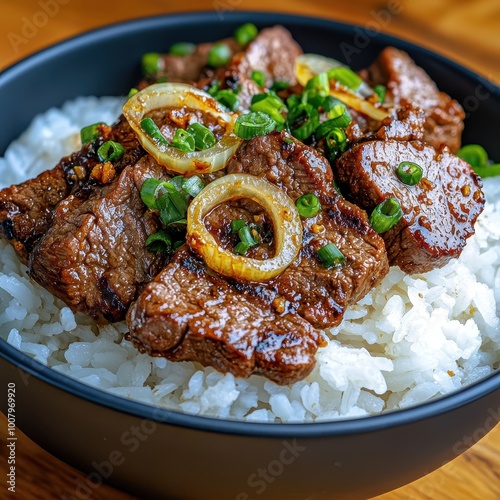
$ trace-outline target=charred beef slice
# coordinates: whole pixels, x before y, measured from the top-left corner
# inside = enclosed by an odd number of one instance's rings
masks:
[[[147,286],[128,312],[129,338],[141,351],[173,360],[191,360],[245,377],[257,372],[281,384],[288,384],[303,378],[312,370],[315,362],[315,353],[322,339],[317,328],[338,325],[347,305],[363,296],[389,270],[383,242],[370,226],[365,212],[341,198],[333,188],[333,176],[328,162],[313,149],[303,145],[286,134],[277,132],[250,140],[230,162],[227,168],[228,173],[240,172],[260,176],[284,190],[294,200],[304,193],[315,193],[320,199],[324,208],[317,216],[304,220],[304,243],[298,259],[279,276],[267,282],[246,282],[229,279],[214,273],[186,246],[180,249],[174,258],[154,280]],[[255,206],[242,200],[217,207],[206,217],[205,224],[217,238],[223,238],[230,221],[240,217],[250,221],[255,215]],[[345,265],[326,270],[317,258],[316,250],[328,242],[334,242],[347,258]],[[264,246],[261,257],[267,255],[269,248]]]
[[[367,142],[356,145],[336,162],[336,172],[342,192],[349,193],[349,198],[370,213],[375,207],[389,197],[395,197],[400,203],[404,215],[397,225],[382,235],[386,245],[390,263],[409,273],[420,273],[445,265],[451,258],[459,256],[469,236],[474,233],[474,224],[484,205],[481,180],[467,163],[452,154],[444,147],[437,151],[432,147],[418,141],[404,142],[389,140]],[[405,185],[396,174],[397,166],[404,161],[410,161],[418,164],[423,170],[423,176],[419,183],[413,186]]]
[[[249,109],[253,95],[258,94],[264,91],[251,79],[252,70],[262,70],[266,76],[266,86],[270,87],[274,81],[283,81],[292,85],[296,83],[294,68],[295,58],[302,53],[302,49],[293,39],[289,31],[279,25],[261,30],[255,39],[247,46],[246,50],[236,53],[227,67],[220,68],[208,78],[203,79],[197,84],[201,88],[207,88],[216,81],[221,82],[221,89],[237,90],[237,96],[239,101],[240,109],[245,110]]]
[[[140,188],[147,177],[162,178],[164,169],[156,164],[149,156],[144,156],[135,166],[128,166],[108,184],[94,187],[87,198],[72,194],[59,204],[54,212],[52,225],[32,251],[29,261],[29,273],[33,279],[64,301],[72,308],[86,313],[99,323],[117,321],[124,318],[130,304],[139,291],[165,264],[166,254],[148,252],[145,243],[147,237],[159,228],[158,220],[145,206],[140,198]]]
[[[379,55],[373,64],[367,69],[361,72],[361,76],[371,85],[381,84],[387,87],[386,100],[398,107],[406,102],[422,109],[426,117],[424,128],[424,141],[436,148],[446,144],[454,153],[460,148],[463,128],[464,111],[458,102],[439,90],[436,85],[423,69],[417,66],[407,53],[392,47],[387,47]]]
[[[69,156],[62,159],[56,167],[18,185],[9,187],[0,191],[0,235],[12,243],[22,261],[26,263],[30,253],[42,235],[46,233],[52,223],[54,210],[58,204],[73,192],[80,191],[79,196],[83,197],[92,189],[94,182],[90,177],[94,167],[100,163],[97,153],[98,147],[107,140],[118,142],[126,148],[126,152],[120,164],[116,165],[116,169],[120,169],[126,164],[133,164],[145,153],[142,149],[126,120],[122,117],[116,124],[111,127],[105,126],[101,128],[100,138],[93,143],[84,146],[78,151]]]

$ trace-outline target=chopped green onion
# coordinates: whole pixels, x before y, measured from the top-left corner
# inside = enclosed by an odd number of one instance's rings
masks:
[[[250,107],[250,111],[255,112],[262,112],[268,114],[276,123],[280,125],[284,124],[286,120],[281,113],[286,107],[282,100],[277,96],[273,94],[269,93],[264,93],[253,96],[252,103]]]
[[[319,95],[324,97],[328,95],[330,91],[330,87],[328,74],[325,72],[316,75],[307,82],[304,90],[305,92],[309,91],[309,96],[312,97]]]
[[[219,89],[221,85],[221,83],[220,81],[216,81],[208,88],[207,93],[210,94],[214,98]]]
[[[203,180],[199,177],[195,175],[187,178],[184,178],[182,184],[182,189],[189,195],[193,198],[198,195],[201,190],[205,187]]]
[[[219,67],[224,66],[228,63],[231,57],[231,51],[227,44],[220,42],[213,44],[209,51],[207,62],[209,66],[215,67]]]
[[[302,217],[309,218],[315,216],[322,208],[319,200],[317,196],[311,193],[308,193],[303,195],[297,199],[296,204],[298,212]]]
[[[286,88],[290,87],[290,83],[289,83],[285,81],[274,81],[274,82],[271,87],[270,90],[276,93],[288,89]]]
[[[329,79],[332,79],[337,81],[344,86],[350,89],[355,91],[359,88],[363,81],[356,73],[349,68],[345,67],[337,67],[329,70],[328,75]]]
[[[156,179],[152,178],[147,178],[144,182],[141,188],[140,193],[140,197],[143,202],[148,208],[153,210],[157,208],[156,200],[158,188],[162,182]]]
[[[241,255],[245,254],[251,246],[251,245],[248,244],[240,241],[234,248],[234,252]]]
[[[155,233],[151,234],[147,239],[145,243],[147,249],[152,252],[168,252],[172,250],[172,240],[170,235],[165,229],[161,229]]]
[[[175,191],[170,192],[158,197],[156,201],[157,208],[160,213],[160,219],[164,225],[170,224],[184,220],[187,212],[188,204],[186,197],[179,192],[174,190]]]
[[[378,84],[380,85],[375,85],[375,87],[373,89],[374,92],[378,97],[379,102],[382,104],[386,101],[385,100],[387,89],[384,85]]]
[[[253,70],[251,74],[251,78],[260,88],[264,88],[266,84],[266,76],[263,71],[259,70]]]
[[[195,148],[199,150],[207,149],[213,147],[217,141],[212,131],[205,126],[199,123],[193,123],[187,128],[187,132],[194,136],[195,142]]]
[[[184,152],[195,152],[195,139],[190,133],[183,129],[177,129],[172,141],[171,145],[176,148]]]
[[[156,124],[150,117],[145,117],[141,122],[141,127],[154,141],[158,146],[164,146],[168,147],[170,145],[165,137],[164,137],[159,128]]]
[[[251,112],[240,116],[236,119],[234,127],[234,133],[241,138],[247,140],[260,135],[264,135],[272,131],[276,127],[276,123],[268,114],[260,112]]]
[[[324,267],[328,269],[332,267],[341,265],[346,262],[346,258],[334,243],[329,243],[317,250],[317,255]]]
[[[475,172],[481,177],[484,178],[488,177],[499,176],[500,174],[500,163],[496,163],[498,164],[490,164],[484,167],[473,167]]]
[[[99,130],[98,130],[100,125],[106,125],[102,122],[99,122],[82,128],[80,132],[81,141],[82,145],[85,145],[91,143],[99,137]]]
[[[119,143],[112,141],[105,141],[99,148],[97,152],[99,157],[101,161],[109,161],[111,162],[119,160],[125,152],[125,148]]]
[[[422,179],[423,171],[421,167],[417,164],[413,162],[407,161],[403,161],[398,165],[396,172],[399,179],[405,184],[413,186],[417,184]]]
[[[302,141],[309,137],[319,125],[319,113],[311,104],[299,104],[290,110],[287,118],[289,126],[294,136],[298,139]]]
[[[133,96],[134,95],[140,91],[136,88],[131,88],[127,96],[127,98],[129,98]]]
[[[392,228],[403,217],[403,213],[399,201],[394,198],[390,197],[375,207],[370,217],[370,223],[373,229],[378,233],[383,233]]]
[[[232,90],[226,89],[219,90],[214,94],[215,99],[231,111],[235,111],[239,105],[239,101],[235,94]]]
[[[151,77],[155,75],[158,71],[160,66],[161,54],[154,52],[143,54],[142,59],[142,72],[145,77]]]
[[[486,167],[488,163],[488,155],[486,151],[482,146],[475,144],[470,144],[460,148],[457,153],[457,156],[461,158],[471,165],[473,168],[480,167]]]
[[[258,34],[258,28],[252,23],[246,23],[237,28],[234,33],[234,37],[238,44],[242,46],[246,46],[248,44],[256,38]]]
[[[169,54],[183,57],[191,54],[195,51],[196,47],[196,45],[192,43],[186,42],[178,42],[170,46],[169,50]]]
[[[345,133],[342,129],[338,128],[333,128],[325,137],[326,148],[328,152],[330,161],[333,161],[339,154],[344,152],[347,146],[347,139]]]
[[[252,230],[250,226],[245,225],[245,226],[238,230],[238,235],[241,241],[242,242],[248,244],[249,246],[253,246],[258,244],[259,242],[254,236],[252,233]]]
[[[239,219],[231,221],[231,231],[232,233],[236,233],[246,225],[246,224],[245,220]]]

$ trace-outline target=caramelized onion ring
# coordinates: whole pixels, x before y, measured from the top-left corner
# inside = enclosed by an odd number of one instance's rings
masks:
[[[177,83],[159,83],[147,87],[129,98],[123,108],[123,113],[145,150],[149,152],[160,164],[165,166],[170,170],[180,173],[203,173],[216,171],[224,168],[228,160],[235,152],[242,141],[232,132],[237,114],[226,112],[218,102],[208,94],[190,85]],[[141,127],[141,121],[150,111],[167,107],[182,107],[184,106],[202,111],[225,123],[226,129],[226,135],[212,147],[201,151],[187,153],[173,147],[163,145],[154,141]]]
[[[302,245],[302,225],[300,217],[292,200],[282,190],[265,180],[251,175],[241,174],[230,174],[216,180],[204,188],[195,198],[190,205],[187,214],[187,241],[191,248],[202,257],[210,268],[224,276],[253,281],[263,281],[271,279],[279,274],[296,259]],[[275,256],[269,259],[260,260],[238,255],[222,248],[205,226],[204,218],[208,212],[218,205],[226,201],[241,198],[248,198],[256,202],[265,209],[273,223],[275,244]]]

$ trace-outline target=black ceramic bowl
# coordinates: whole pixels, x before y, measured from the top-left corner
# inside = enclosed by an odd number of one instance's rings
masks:
[[[454,394],[420,406],[380,416],[331,423],[299,424],[256,424],[197,417],[159,409],[106,394],[41,365],[0,340],[0,375],[3,383],[16,383],[16,425],[50,453],[88,473],[86,480],[76,483],[73,498],[87,498],[103,480],[145,498],[247,499],[252,498],[342,499],[365,498],[399,487],[445,464],[481,438],[500,420],[500,372]],[[500,111],[500,89],[466,69],[424,49],[366,29],[323,20],[274,14],[226,13],[221,21],[217,13],[211,12],[144,19],[101,29],[56,45],[13,66],[0,75],[0,155],[36,114],[78,95],[123,95],[139,80],[139,59],[144,52],[166,50],[172,42],[188,39],[196,43],[226,37],[241,23],[251,21],[262,27],[279,23],[288,27],[306,52],[315,52],[345,60],[347,52],[351,57],[349,63],[355,70],[368,65],[382,48],[390,44],[407,51],[431,76],[441,88],[461,102],[468,114],[464,142],[481,142],[494,158],[500,159],[497,122]],[[0,397],[0,409],[6,413],[7,398]],[[432,497],[432,484],[423,493]]]

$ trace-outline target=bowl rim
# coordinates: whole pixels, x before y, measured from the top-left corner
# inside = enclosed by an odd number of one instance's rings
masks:
[[[408,408],[391,411],[377,415],[318,422],[294,423],[263,423],[188,414],[117,396],[81,382],[42,364],[0,338],[0,356],[15,367],[58,389],[111,410],[169,425],[218,433],[260,437],[281,438],[293,437],[312,438],[366,433],[409,424],[455,410],[500,389],[500,369],[479,381],[433,400]],[[141,31],[146,27],[166,27],[170,23],[178,24],[192,22],[212,23],[216,20],[224,25],[216,11],[195,11],[151,16],[119,22],[93,29],[56,43],[31,54],[0,71],[0,85],[4,80],[15,79],[18,74],[46,60],[89,43],[95,43],[117,35],[131,34],[135,31]],[[290,24],[316,26],[352,33],[356,28],[363,29],[360,25],[315,17],[275,12],[262,12],[246,10],[223,13],[229,22],[252,22],[264,24]],[[476,83],[483,84],[500,99],[500,88],[472,70],[438,53],[395,36],[379,32],[377,38],[387,44],[395,44],[404,50],[415,51],[460,73]]]

